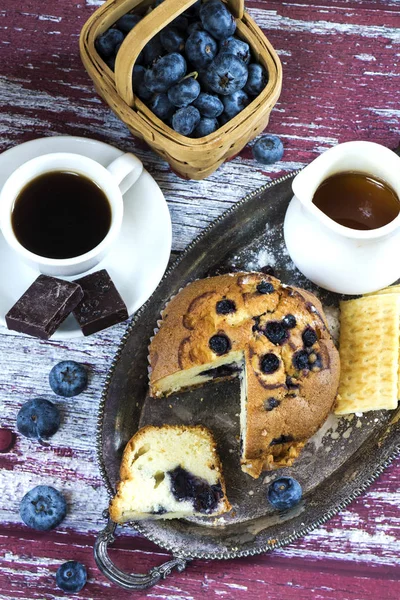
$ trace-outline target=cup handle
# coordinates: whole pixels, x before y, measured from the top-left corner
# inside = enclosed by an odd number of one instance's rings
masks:
[[[133,186],[143,171],[143,165],[137,157],[130,153],[125,153],[112,162],[106,169],[112,174],[118,185],[122,194],[124,194],[129,188]]]

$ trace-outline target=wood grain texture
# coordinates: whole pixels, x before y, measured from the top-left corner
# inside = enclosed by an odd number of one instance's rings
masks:
[[[68,342],[43,342],[0,330],[0,426],[15,427],[15,415],[23,402],[38,395],[57,402],[62,411],[62,426],[47,448],[20,437],[11,453],[0,455],[0,599],[53,599],[66,597],[55,585],[55,570],[66,559],[82,560],[89,568],[89,583],[76,598],[143,598],[198,599],[202,598],[339,599],[399,598],[400,554],[400,462],[395,462],[364,495],[336,517],[300,541],[270,555],[228,562],[194,561],[183,574],[175,574],[146,593],[131,594],[113,587],[98,571],[91,556],[95,534],[103,525],[102,512],[108,501],[96,464],[94,442],[98,403],[105,376],[125,327],[120,325],[87,339]],[[179,252],[211,221],[238,200],[269,180],[304,165],[335,143],[355,139],[372,140],[393,148],[399,144],[400,8],[399,0],[297,0],[283,3],[277,0],[246,1],[247,10],[267,34],[282,60],[284,74],[283,92],[271,116],[268,130],[281,136],[285,147],[284,160],[268,168],[255,164],[249,146],[204,182],[187,182],[175,176],[164,162],[129,134],[128,130],[99,99],[79,60],[78,35],[84,22],[101,0],[27,0],[23,3],[5,0],[0,5],[0,151],[36,137],[64,134],[90,136],[137,153],[165,192],[173,222],[173,252]],[[27,490],[40,483],[54,485],[65,493],[69,507],[67,518],[57,532],[34,533],[21,524],[18,512],[19,501]],[[47,375],[54,364],[67,358],[85,363],[90,371],[90,388],[78,398],[63,401],[54,397],[48,385]],[[143,572],[167,559],[169,555],[125,528],[111,556],[127,570]]]

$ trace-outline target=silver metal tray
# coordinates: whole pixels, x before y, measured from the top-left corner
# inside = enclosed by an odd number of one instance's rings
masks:
[[[255,193],[249,195],[219,218],[191,244],[167,273],[154,294],[136,314],[124,335],[106,380],[99,412],[97,448],[101,473],[109,493],[113,495],[118,476],[121,456],[126,443],[139,428],[146,424],[204,424],[214,432],[224,467],[228,496],[234,509],[228,516],[217,519],[161,520],[129,524],[149,539],[172,553],[173,559],[147,574],[139,575],[126,574],[114,566],[107,553],[107,547],[114,539],[116,525],[109,521],[98,537],[95,546],[95,558],[100,569],[110,580],[127,589],[144,589],[153,585],[176,568],[181,571],[192,558],[221,559],[251,556],[281,547],[308,533],[331,517],[364,491],[399,452],[400,411],[384,411],[338,419],[331,415],[320,431],[309,441],[295,465],[284,472],[298,479],[303,489],[303,498],[300,504],[291,510],[280,514],[267,503],[266,496],[268,483],[280,475],[282,471],[264,473],[257,481],[240,471],[238,442],[239,436],[239,392],[238,381],[215,383],[161,401],[147,398],[148,344],[161,311],[169,299],[183,286],[194,279],[234,270],[254,270],[271,263],[278,277],[286,283],[299,285],[316,293],[332,317],[337,311],[339,296],[317,288],[297,271],[287,254],[283,240],[283,221],[286,209],[292,196],[291,185],[294,173],[265,186]]]

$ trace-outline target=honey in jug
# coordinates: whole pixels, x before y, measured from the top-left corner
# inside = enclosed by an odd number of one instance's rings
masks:
[[[373,230],[388,224],[396,218],[400,211],[400,202],[399,198],[392,188],[385,182],[368,174],[356,172],[341,172],[329,177],[320,184],[313,197],[313,203],[323,212],[335,222],[346,227],[357,230]]]

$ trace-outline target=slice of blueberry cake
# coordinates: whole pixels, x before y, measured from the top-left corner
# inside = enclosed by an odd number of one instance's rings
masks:
[[[162,397],[208,381],[239,376],[241,381],[240,416],[242,470],[257,478],[263,470],[291,466],[306,442],[327,418],[336,397],[339,379],[339,356],[331,338],[319,300],[309,292],[282,284],[277,278],[261,273],[246,273],[242,272],[198,280],[185,287],[169,303],[163,312],[159,330],[150,343],[150,390],[153,397]]]
[[[225,484],[214,438],[209,430],[201,426],[170,426],[166,425],[161,427],[147,426],[138,431],[128,443],[124,451],[120,471],[120,481],[117,487],[117,492],[110,505],[110,516],[117,523],[146,519],[168,519],[192,516],[217,516],[229,511],[231,507],[226,496]]]

